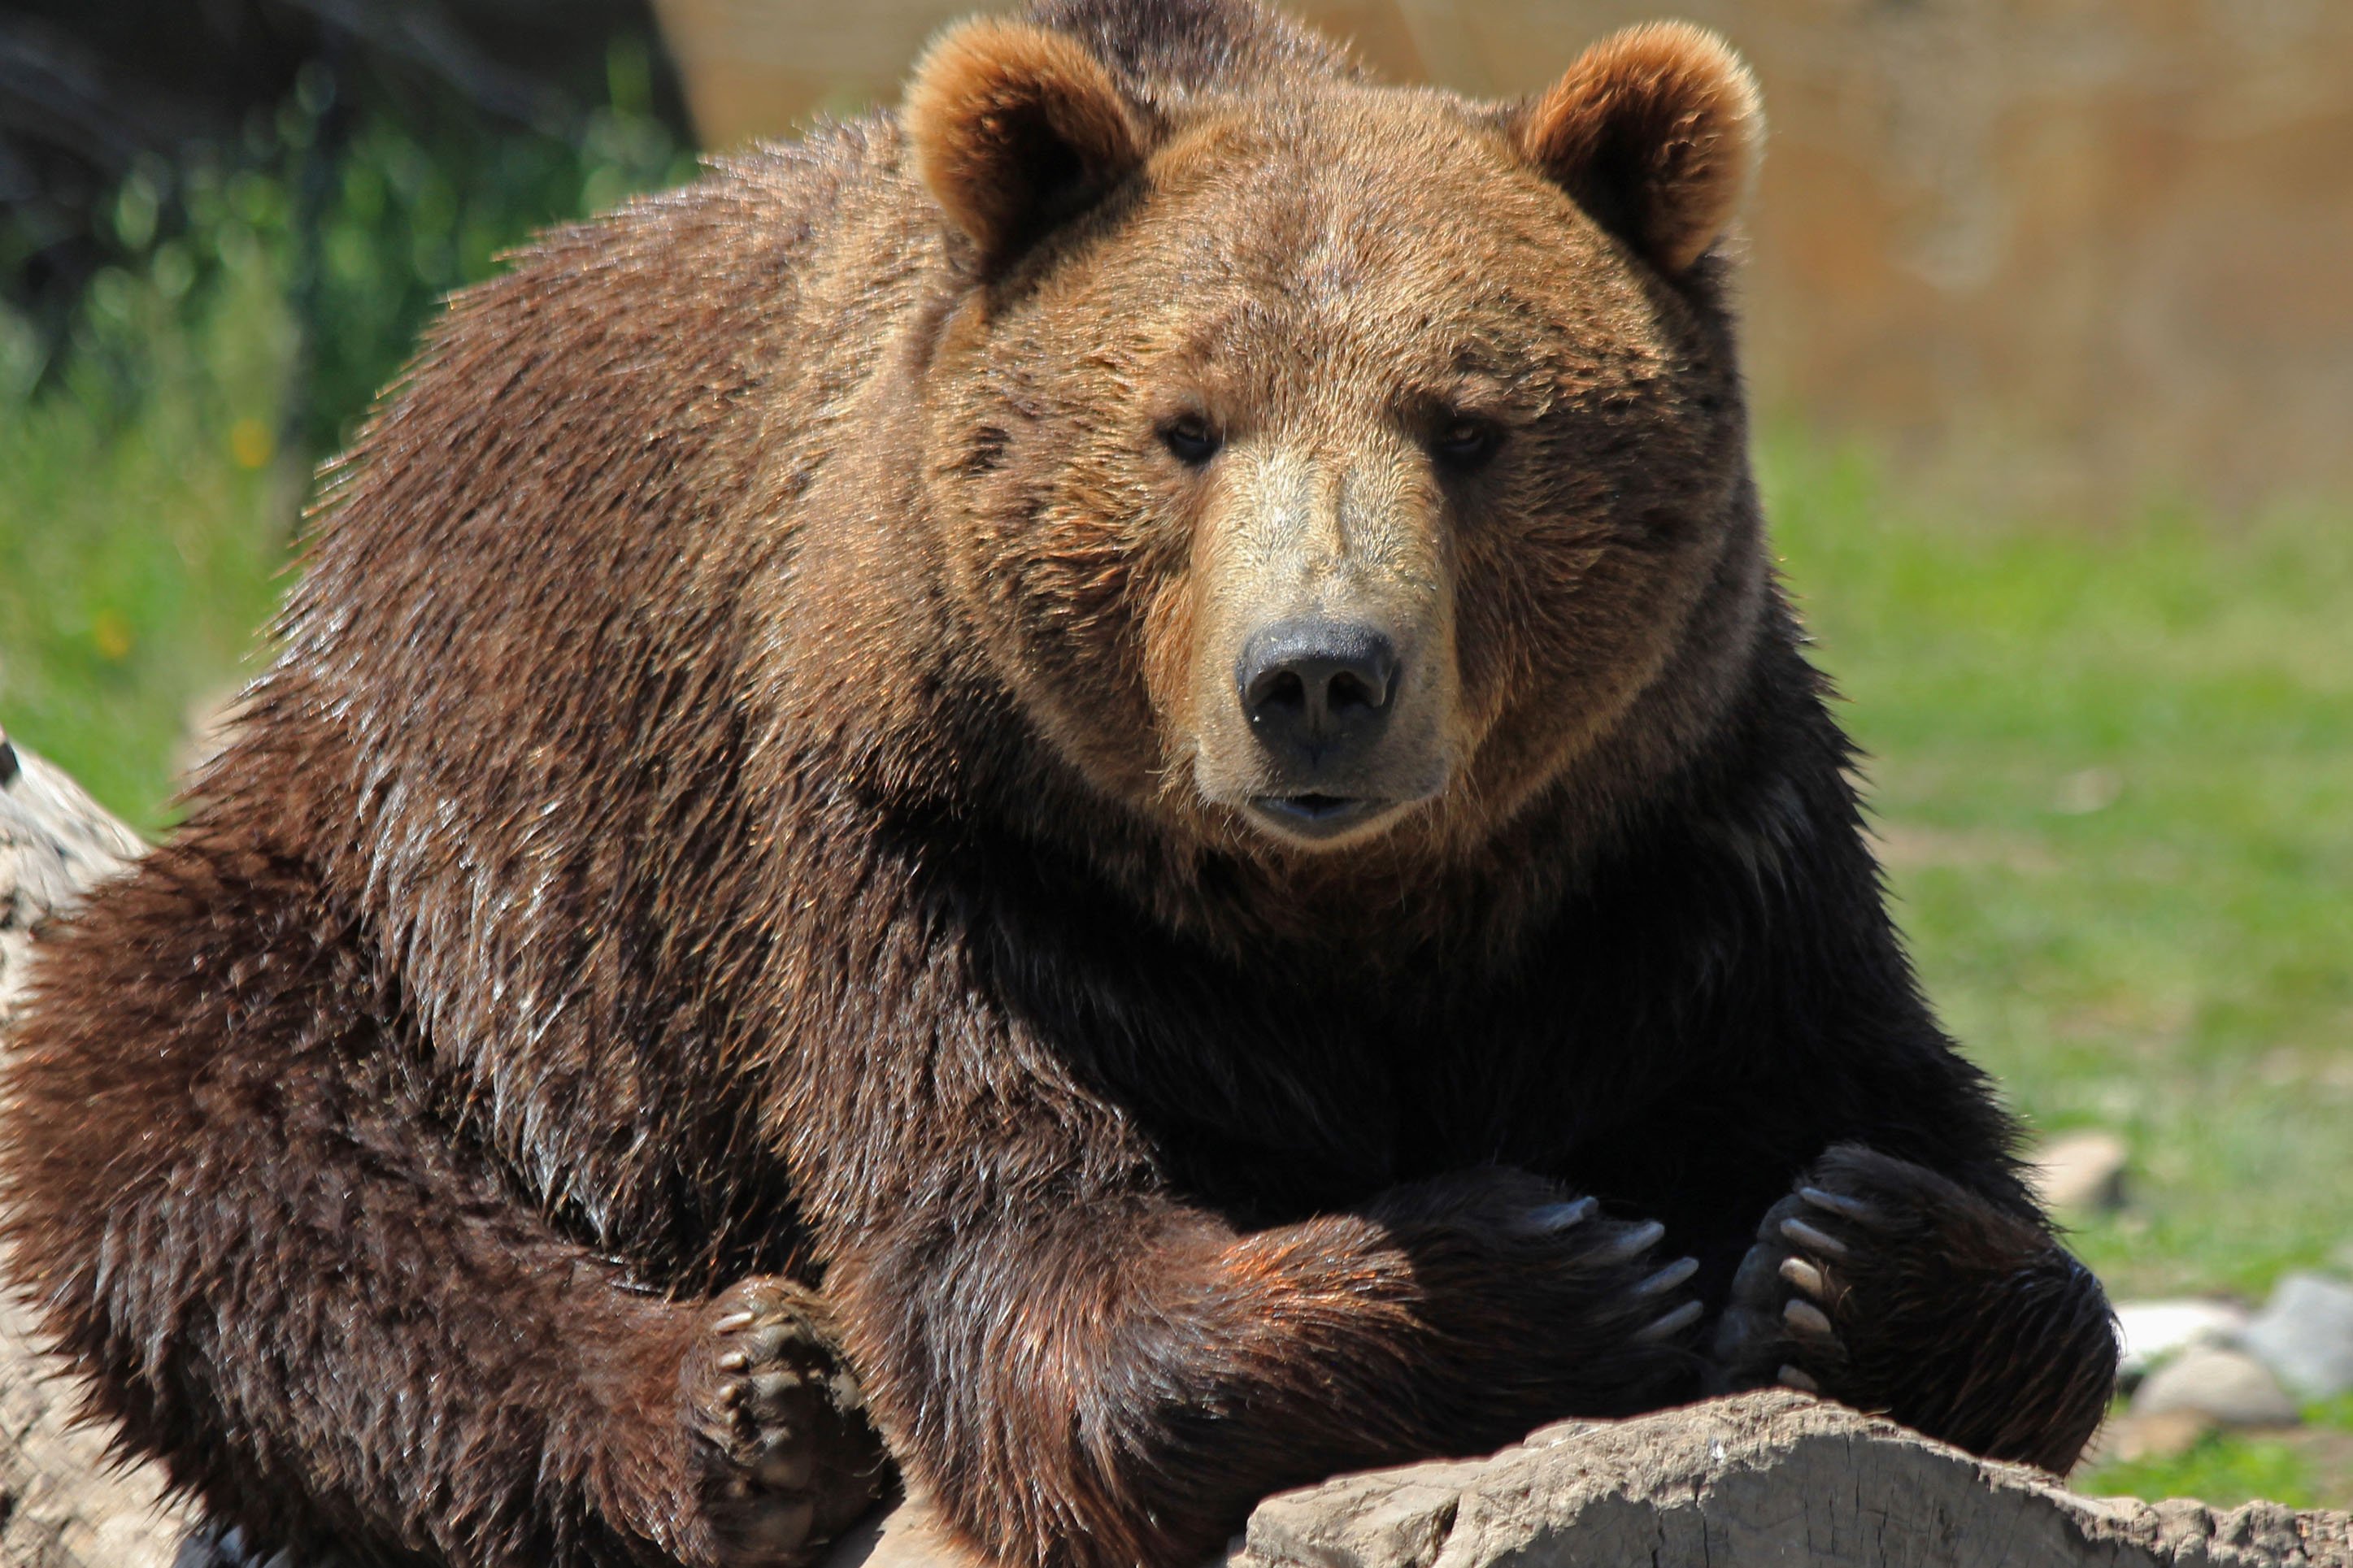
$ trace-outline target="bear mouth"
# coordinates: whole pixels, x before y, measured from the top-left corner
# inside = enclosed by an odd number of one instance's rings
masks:
[[[1313,792],[1292,795],[1261,795],[1251,798],[1251,809],[1287,836],[1316,841],[1337,837],[1381,812],[1390,803],[1368,797],[1345,796]]]

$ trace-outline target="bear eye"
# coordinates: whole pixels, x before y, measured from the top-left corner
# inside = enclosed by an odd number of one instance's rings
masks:
[[[1159,431],[1160,439],[1171,453],[1186,465],[1197,467],[1206,463],[1218,453],[1222,444],[1222,438],[1203,416],[1187,413],[1162,426]]]
[[[1432,454],[1444,468],[1458,473],[1474,472],[1490,459],[1502,441],[1502,429],[1492,421],[1475,416],[1456,415],[1445,418],[1436,427],[1430,443]]]

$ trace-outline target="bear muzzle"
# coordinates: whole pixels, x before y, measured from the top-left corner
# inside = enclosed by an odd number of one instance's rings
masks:
[[[1373,835],[1444,788],[1451,773],[1446,748],[1430,720],[1430,672],[1412,657],[1412,641],[1366,617],[1311,612],[1275,619],[1243,637],[1215,738],[1199,760],[1195,777],[1205,797],[1238,808],[1253,826],[1293,846],[1325,849]]]
[[[1204,801],[1232,810],[1256,830],[1293,847],[1327,850],[1373,837],[1445,789],[1453,771],[1456,684],[1444,516],[1416,481],[1413,454],[1335,437],[1322,444],[1277,439],[1237,443],[1226,456],[1220,501],[1202,525],[1194,568],[1199,614],[1192,618],[1182,731],[1193,753],[1195,784]]]
[[[1248,809],[1287,837],[1320,841],[1339,837],[1394,808],[1399,803],[1348,791],[1358,783],[1389,728],[1404,675],[1393,637],[1374,625],[1320,616],[1293,618],[1262,628],[1249,638],[1234,669],[1235,692],[1252,736],[1272,765],[1279,785],[1308,785],[1252,795]]]

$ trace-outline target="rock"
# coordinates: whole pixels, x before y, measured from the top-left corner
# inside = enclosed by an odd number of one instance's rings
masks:
[[[160,1477],[152,1468],[114,1464],[100,1434],[68,1425],[73,1390],[32,1341],[28,1319],[20,1304],[0,1293],[0,1563],[54,1568],[164,1568],[173,1559],[186,1522],[164,1502]],[[0,738],[0,1053],[31,944],[42,921],[69,907],[94,882],[119,870],[141,851],[139,839],[53,766]]]
[[[2187,1351],[2149,1375],[2133,1397],[2130,1414],[2139,1418],[2183,1409],[2203,1413],[2221,1426],[2242,1427],[2294,1426],[2301,1420],[2299,1409],[2263,1363],[2240,1350],[2200,1346]]]
[[[2028,1172],[2029,1181],[2045,1207],[2064,1214],[2091,1214],[2109,1212],[2123,1205],[2127,1151],[2123,1140],[2109,1132],[2092,1131],[2065,1135],[2048,1142],[2032,1156]]]
[[[2285,1277],[2264,1309],[2241,1333],[2242,1347],[2270,1369],[2287,1388],[2306,1400],[2328,1399],[2353,1390],[2353,1285],[2310,1272]]]
[[[2197,1344],[2232,1344],[2250,1321],[2248,1310],[2234,1303],[2192,1299],[2123,1302],[2116,1306],[2120,1354],[2119,1374],[2128,1383],[2138,1380],[2163,1361]]]
[[[1579,1422],[1546,1429],[1489,1458],[1425,1464],[1341,1478],[1261,1502],[1222,1568],[1613,1568],[1636,1563],[1755,1568],[1803,1563],[1830,1568],[2353,1568],[2353,1516],[2258,1503],[2222,1512],[2195,1503],[2084,1499],[2030,1468],[1988,1463],[1878,1419],[1787,1391],[1769,1391],[1619,1422]],[[974,1568],[970,1559],[945,1544],[917,1501],[841,1543],[825,1568]]]
[[[2125,1415],[2111,1421],[2099,1438],[2096,1462],[2081,1467],[2085,1471],[2108,1463],[2173,1458],[2187,1452],[2202,1437],[2218,1429],[2219,1423],[2207,1412],[2184,1407],[2168,1409],[2144,1415]]]

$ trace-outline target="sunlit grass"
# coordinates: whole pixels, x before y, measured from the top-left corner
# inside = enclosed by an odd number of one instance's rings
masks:
[[[1885,489],[1864,465],[1783,440],[1767,445],[1767,477],[1789,576],[1849,703],[1845,717],[1867,750],[1898,908],[1930,988],[1956,1033],[2040,1129],[2111,1126],[2133,1146],[2132,1202],[2121,1215],[2085,1223],[2077,1244],[2119,1294],[2226,1287],[2260,1294],[2287,1268],[2325,1264],[2353,1235],[2353,530],[2343,516],[2282,517],[2226,531],[2163,519],[2104,530],[1957,523]]]
[[[2210,1432],[2180,1455],[2122,1462],[2103,1468],[2085,1480],[2084,1490],[2095,1496],[2137,1496],[2148,1499],[2193,1498],[2222,1509],[2258,1499],[2299,1507],[2320,1507],[2325,1500],[2316,1489],[2310,1465],[2294,1444],[2277,1437],[2235,1437]]]

